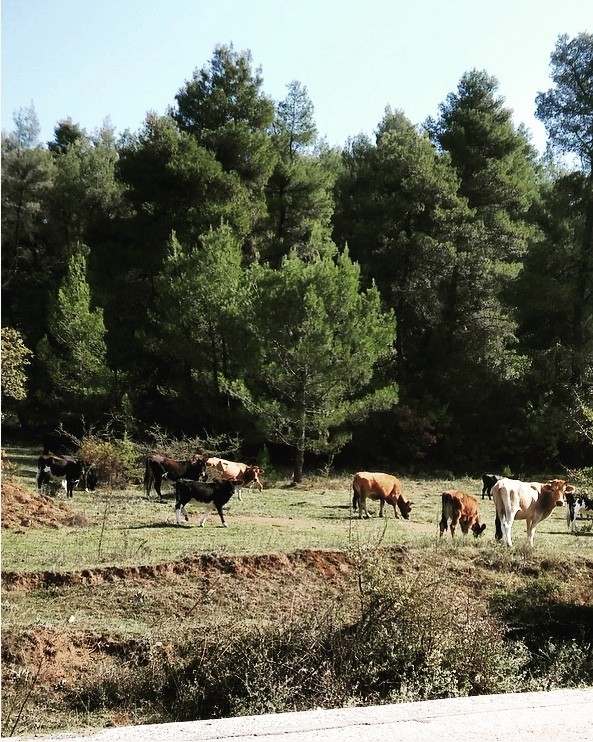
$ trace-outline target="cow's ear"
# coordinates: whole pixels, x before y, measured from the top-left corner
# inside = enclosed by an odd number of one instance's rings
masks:
[[[573,485],[565,485],[564,489],[565,493],[571,494],[574,492],[575,488]]]

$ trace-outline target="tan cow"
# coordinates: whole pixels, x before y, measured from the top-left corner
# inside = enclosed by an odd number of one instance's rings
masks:
[[[474,497],[458,491],[451,490],[442,493],[442,516],[439,524],[440,536],[447,530],[450,520],[450,526],[451,536],[454,537],[457,524],[459,523],[463,534],[467,535],[470,529],[476,538],[480,536],[486,528],[485,524],[480,525],[478,507],[478,500]]]
[[[564,505],[565,499],[565,494],[574,492],[574,487],[559,479],[550,480],[548,483],[528,482],[504,478],[496,482],[492,489],[492,494],[496,510],[496,516],[495,523],[497,540],[503,539],[507,546],[512,547],[511,530],[514,519],[522,519],[526,520],[528,542],[533,547],[536,525],[549,516],[555,507]]]
[[[358,509],[360,519],[364,513],[366,518],[370,518],[365,504],[367,498],[380,501],[379,517],[383,517],[385,503],[392,505],[397,519],[398,517],[398,507],[404,519],[408,519],[413,504],[404,498],[401,484],[397,478],[389,474],[363,471],[353,475],[353,498],[352,502],[354,510]]]
[[[211,457],[205,461],[205,465],[213,471],[213,478],[223,481],[232,480],[240,487],[254,484],[258,487],[259,491],[263,491],[263,485],[258,476],[263,473],[263,469],[256,465],[251,466],[243,463],[230,461],[215,457]]]

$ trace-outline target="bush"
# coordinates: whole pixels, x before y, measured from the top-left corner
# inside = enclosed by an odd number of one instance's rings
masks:
[[[99,483],[106,485],[110,488],[124,487],[137,466],[138,452],[136,444],[125,436],[121,439],[106,440],[94,435],[87,435],[80,442],[79,456],[86,462],[90,463]]]

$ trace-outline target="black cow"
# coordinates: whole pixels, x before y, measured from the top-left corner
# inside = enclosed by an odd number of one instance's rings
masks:
[[[489,499],[493,499],[492,498],[491,492],[493,485],[503,477],[493,474],[483,474],[482,477],[483,486],[482,489],[482,499],[484,499],[485,495],[488,495]]]
[[[227,504],[235,491],[235,484],[233,480],[207,482],[202,482],[185,479],[178,479],[175,483],[176,504],[175,506],[176,524],[181,526],[181,516],[182,512],[187,522],[189,518],[184,506],[192,500],[204,503],[209,506],[200,517],[199,525],[203,526],[215,506],[220,517],[223,527],[227,527],[223,513],[223,506]]]
[[[578,496],[573,493],[566,493],[565,497],[567,508],[566,516],[567,518],[567,525],[573,534],[577,533],[576,519],[584,513],[589,514],[593,513],[593,499],[586,494]]]
[[[82,478],[86,476],[85,465],[83,461],[71,456],[56,456],[49,454],[42,454],[38,460],[38,467],[36,476],[37,488],[39,492],[44,484],[48,483],[51,475],[58,477],[66,482],[66,494],[68,498],[73,498],[73,490]]]
[[[148,498],[153,484],[159,499],[162,499],[161,488],[161,483],[163,478],[173,481],[183,478],[196,481],[201,478],[205,480],[207,478],[205,462],[199,458],[195,457],[190,460],[178,460],[158,455],[154,455],[147,458],[144,481],[145,491]]]

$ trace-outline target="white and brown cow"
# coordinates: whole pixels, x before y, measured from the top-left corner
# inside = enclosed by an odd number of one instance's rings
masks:
[[[526,482],[504,478],[494,484],[492,491],[496,512],[495,526],[497,540],[502,539],[507,546],[512,547],[511,530],[514,519],[522,519],[526,520],[528,542],[533,547],[536,526],[551,514],[555,507],[563,505],[565,501],[565,494],[574,492],[574,487],[559,479],[551,480],[544,484],[536,482]]]
[[[264,489],[258,475],[263,474],[263,469],[256,465],[249,465],[239,462],[228,461],[218,457],[209,457],[205,463],[206,467],[213,479],[221,481],[226,481],[233,480],[238,488],[238,496],[241,500],[241,487],[248,486],[253,484],[257,486],[260,492]]]
[[[439,524],[440,536],[450,527],[451,536],[454,537],[457,524],[460,526],[463,534],[467,535],[470,529],[476,538],[480,536],[486,528],[486,524],[480,524],[478,506],[478,501],[475,497],[468,495],[456,490],[450,490],[442,493],[442,516]]]
[[[359,518],[363,518],[363,511],[366,518],[370,518],[365,504],[368,497],[372,500],[379,500],[380,504],[379,517],[383,517],[385,503],[393,506],[395,517],[398,518],[398,507],[404,519],[408,519],[413,504],[405,499],[400,481],[394,476],[383,473],[361,471],[353,475],[353,498],[352,503],[354,510],[358,509]]]

